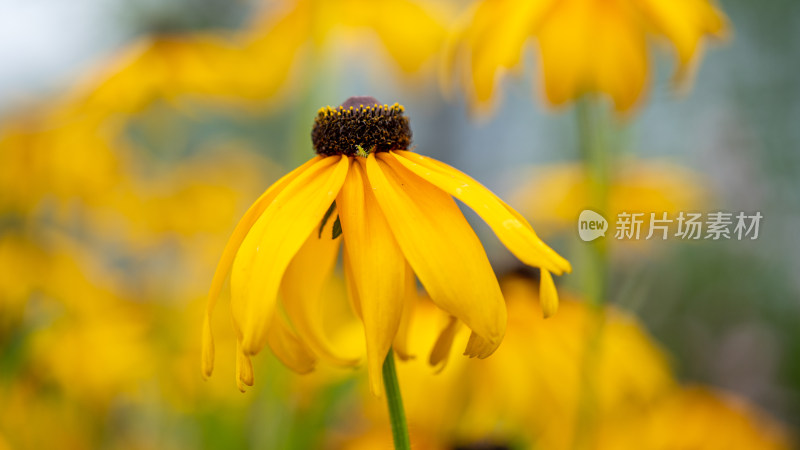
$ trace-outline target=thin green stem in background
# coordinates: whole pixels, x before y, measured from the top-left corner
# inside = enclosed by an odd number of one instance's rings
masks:
[[[390,417],[394,446],[396,450],[410,450],[410,442],[405,414],[397,375],[395,367],[394,355],[392,349],[390,349],[383,364],[382,372],[387,404]]]
[[[582,290],[590,306],[589,320],[585,331],[583,355],[581,360],[580,399],[573,443],[573,449],[580,450],[589,447],[597,418],[598,400],[594,382],[602,348],[602,332],[605,321],[605,312],[603,308],[609,297],[609,280],[608,241],[613,238],[613,230],[606,230],[606,236],[590,242],[580,242],[579,250],[581,262]],[[588,206],[612,222],[609,199],[613,168],[615,163],[614,149],[609,147],[605,138],[598,103],[592,98],[584,98],[577,103],[576,114],[579,142],[579,152],[588,180]]]
[[[612,175],[612,168],[614,163],[613,150],[606,145],[601,126],[597,102],[592,98],[584,98],[577,103],[576,112],[578,128],[580,156],[588,177],[588,198],[589,206],[604,216],[610,222],[614,219],[609,216],[609,192]],[[597,308],[606,302],[608,294],[608,240],[613,237],[613,230],[608,229],[605,236],[590,242],[582,243],[582,258],[585,262],[583,273],[583,289],[588,301]]]

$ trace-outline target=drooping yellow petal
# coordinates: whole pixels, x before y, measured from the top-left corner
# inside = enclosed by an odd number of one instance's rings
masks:
[[[446,30],[445,24],[432,14],[419,2],[404,0],[385,0],[378,2],[369,2],[369,6],[361,9],[369,12],[368,17],[370,22],[364,25],[372,26],[389,53],[403,70],[410,73],[417,71],[438,52],[445,36]],[[411,28],[408,24],[414,24]]]
[[[650,23],[673,44],[676,50],[679,68],[684,68],[690,63],[697,52],[703,37],[707,35],[724,38],[728,31],[727,21],[723,13],[715,8],[709,0],[672,0],[668,2],[653,0],[634,0]]]
[[[324,315],[323,306],[325,299],[323,288],[335,265],[341,238],[331,239],[335,213],[327,222],[321,233],[315,228],[287,268],[281,283],[280,292],[286,313],[302,339],[315,354],[337,365],[352,366],[357,364],[358,360],[337,355],[324,332],[321,320]]]
[[[437,369],[438,372],[445,368],[453,343],[455,337],[460,327],[460,321],[451,315],[447,323],[440,333],[431,352],[429,359],[429,364]]]
[[[546,97],[551,104],[558,106],[576,98],[585,84],[587,62],[591,55],[589,47],[592,41],[593,33],[591,12],[587,10],[586,2],[569,0],[558,3],[560,5],[551,11],[547,18],[536,31],[539,47],[540,62]]]
[[[227,243],[213,277],[208,299],[206,314],[203,325],[203,334],[202,343],[203,347],[202,368],[203,375],[207,377],[212,374],[214,363],[214,347],[213,336],[210,324],[211,316],[220,292],[231,268],[235,256],[240,246],[255,222],[283,189],[300,174],[321,160],[318,155],[281,178],[267,189],[254,203],[247,211],[237,225]]]
[[[410,265],[406,262],[405,267],[405,296],[403,303],[401,319],[399,327],[393,343],[393,349],[397,356],[402,360],[414,359],[414,355],[409,351],[409,333],[412,322],[413,314],[419,295],[417,289],[416,279]]]
[[[382,365],[391,346],[400,324],[405,294],[405,259],[376,200],[360,162],[361,158],[356,158],[353,162],[346,181],[337,199],[337,205],[343,233],[346,242],[352,278],[360,301],[366,339],[368,366],[371,391],[378,396],[382,391]]]
[[[237,387],[241,392],[245,392],[246,390],[245,386],[253,386],[254,382],[254,371],[250,357],[243,352],[240,342],[237,339],[236,348],[236,371],[235,371]]]
[[[432,299],[439,307],[463,321],[468,327],[489,341],[496,348],[503,338],[507,319],[504,301],[491,266],[480,242],[452,198],[442,191],[416,175],[397,162],[393,156],[382,153],[367,159],[367,173],[376,198],[403,253]]]
[[[290,328],[281,314],[274,314],[271,325],[268,327],[267,340],[270,348],[277,358],[285,365],[296,372],[302,374],[310,372],[313,370],[316,364],[316,359],[308,348],[296,335]]]
[[[642,31],[635,10],[626,2],[612,2],[613,6],[598,7],[595,13],[594,25],[596,35],[589,46],[592,51],[586,89],[593,91],[605,93],[612,97],[617,112],[627,112],[633,108],[641,96],[648,78],[648,62],[645,35]]]
[[[443,163],[412,152],[404,151],[390,152],[402,165],[440,189],[462,201],[486,221],[506,247],[525,264],[545,268],[559,274],[571,271],[570,263],[559,255],[539,239],[528,222],[478,182],[465,174]]]
[[[551,274],[546,269],[541,269],[540,274],[540,287],[539,298],[544,318],[548,318],[552,316],[557,312],[559,303],[557,291]]]
[[[477,104],[486,104],[491,100],[497,79],[503,69],[509,69],[518,65],[526,42],[532,35],[534,27],[549,8],[552,1],[502,0],[480,3],[476,9],[469,35],[472,47],[471,60],[472,85]]]
[[[232,305],[233,316],[241,331],[244,351],[248,354],[255,354],[262,349],[266,342],[268,328],[271,321],[281,280],[291,260],[314,229],[319,226],[320,221],[340,189],[348,172],[348,159],[340,156],[332,156],[318,161],[290,182],[261,215],[245,238],[234,260],[231,277]]]
[[[352,265],[346,243],[343,246],[343,271],[344,273],[348,296],[353,311],[358,319],[363,321],[363,316],[361,306],[361,302],[356,287]]]
[[[497,346],[496,344],[484,338],[473,331],[471,334],[465,350],[464,355],[471,358],[476,357],[480,359],[488,357],[496,350]]]

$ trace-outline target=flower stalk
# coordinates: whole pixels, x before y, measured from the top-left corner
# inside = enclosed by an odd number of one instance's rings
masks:
[[[410,450],[410,442],[405,414],[397,375],[395,365],[393,350],[390,349],[384,361],[382,370],[384,386],[389,413],[392,431],[394,446],[396,450]]]
[[[613,158],[611,152],[603,144],[603,137],[598,122],[595,98],[585,98],[576,104],[580,155],[587,172],[589,183],[589,199],[590,205],[602,214],[608,214],[609,203],[608,198]],[[587,270],[583,271],[584,290],[588,300],[596,307],[601,307],[608,295],[608,249],[607,244],[608,238],[586,242],[585,262]]]
[[[609,283],[608,238],[587,242],[581,247],[584,266],[582,273],[583,289],[590,306],[590,324],[586,331],[585,344],[581,363],[582,367],[580,402],[576,419],[575,433],[572,448],[578,450],[589,447],[586,438],[592,434],[597,412],[597,394],[592,378],[596,372],[600,352],[602,332],[605,320],[604,306],[609,295],[608,289]],[[605,215],[609,214],[609,189],[614,162],[613,151],[605,145],[602,127],[598,120],[598,102],[592,96],[581,99],[576,105],[576,115],[578,131],[580,156],[585,167],[589,183],[589,201],[592,208]]]

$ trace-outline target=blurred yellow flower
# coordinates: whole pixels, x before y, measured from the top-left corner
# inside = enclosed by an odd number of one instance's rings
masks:
[[[37,289],[42,298],[31,313],[34,323],[43,323],[29,332],[31,366],[40,379],[57,383],[68,395],[100,405],[106,405],[118,395],[132,392],[153,373],[153,349],[147,339],[152,320],[148,314],[147,305],[120,297],[115,291],[119,290],[115,277],[108,273],[106,268],[99,266],[95,255],[71,243],[57,240],[53,243],[58,250],[48,256],[47,264],[43,266]]]
[[[512,69],[519,65],[524,46],[532,36],[538,43],[544,90],[548,102],[556,106],[565,104],[585,94],[600,93],[611,97],[617,111],[628,111],[636,104],[645,86],[649,74],[647,40],[651,37],[668,42],[674,47],[679,75],[685,73],[701,48],[702,40],[707,36],[723,37],[727,31],[726,18],[707,0],[482,0],[474,10],[470,21],[460,32],[451,63],[463,73],[463,83],[474,103],[485,108],[493,98],[497,80],[504,69]]]
[[[648,161],[634,160],[620,164],[609,182],[607,210],[601,211],[610,222],[621,212],[642,213],[642,229],[646,235],[650,219],[650,212],[655,213],[657,218],[661,218],[661,213],[666,212],[669,217],[674,217],[681,211],[695,211],[703,208],[709,194],[697,174],[685,168],[661,161]],[[567,230],[574,230],[581,210],[599,207],[592,204],[592,184],[588,170],[581,163],[566,163],[539,167],[528,170],[528,181],[513,194],[513,202],[526,217],[535,218],[535,224],[544,234]]]
[[[93,448],[97,443],[93,440],[92,415],[84,408],[75,403],[67,402],[52,395],[43,395],[42,388],[32,381],[32,377],[20,377],[2,385],[0,389],[3,405],[0,409],[0,450],[46,448],[81,449]],[[41,429],[46,425],[46,430]]]
[[[340,242],[344,242],[344,263],[354,311],[363,320],[371,390],[381,392],[381,365],[392,345],[400,355],[406,354],[403,329],[416,296],[414,273],[438,306],[473,330],[464,354],[485,358],[497,349],[505,332],[507,308],[482,245],[451,197],[456,197],[480,215],[504,243],[522,262],[558,274],[571,270],[569,263],[544,244],[524,219],[476,181],[449,166],[406,150],[410,143],[410,127],[402,106],[381,106],[372,97],[353,97],[338,108],[322,108],[315,121],[312,137],[317,156],[279,180],[260,197],[239,223],[226,247],[212,283],[204,332],[203,374],[211,375],[215,350],[209,324],[211,313],[224,281],[230,272],[232,312],[239,341],[237,381],[240,388],[254,381],[250,358],[268,344],[279,359],[299,373],[312,371],[317,356],[345,365],[356,363],[337,356],[321,330],[319,310],[323,283],[335,265]]]
[[[549,319],[542,318],[538,284],[519,275],[501,279],[501,287],[507,303],[509,321],[503,345],[487,360],[457,359],[431,370],[426,364],[446,360],[453,345],[461,345],[468,336],[428,301],[419,301],[410,332],[409,351],[426,357],[401,363],[398,367],[412,439],[417,434],[438,443],[443,448],[474,443],[504,445],[523,442],[547,449],[569,448],[580,412],[583,383],[588,381],[594,392],[596,417],[602,417],[624,408],[640,409],[654,403],[673,387],[674,383],[666,357],[633,317],[609,306],[602,313],[603,326],[595,344],[596,358],[595,370],[587,378],[583,364],[585,351],[596,322],[596,313],[587,304],[563,294],[559,314]],[[375,417],[374,423],[380,424],[386,413],[382,404],[366,395],[369,417]]]
[[[738,398],[698,386],[693,386],[676,390],[647,411],[622,411],[618,417],[600,429],[594,448],[599,450],[611,448],[622,450],[654,449],[659,450],[685,449],[706,450],[786,450],[793,448],[790,437],[784,429],[772,419]]]
[[[25,306],[29,298],[35,291],[40,284],[38,275],[46,268],[46,253],[27,237],[18,233],[5,232],[0,237],[0,265],[3,269],[0,273],[0,341],[1,343],[8,333],[17,326],[24,316]]]
[[[598,313],[585,303],[565,295],[558,315],[547,320],[541,319],[537,284],[524,276],[509,276],[500,281],[507,302],[509,319],[504,345],[488,360],[455,359],[442,370],[431,370],[423,359],[406,361],[398,367],[412,440],[425,448],[484,447],[542,448],[555,450],[575,448],[575,434],[581,433],[585,447],[598,450],[753,449],[791,449],[786,432],[772,420],[741,401],[698,387],[682,388],[674,379],[666,356],[633,316],[610,306],[601,311],[602,326],[595,342],[590,344]],[[449,352],[453,341],[458,344],[468,339],[463,330],[450,331],[448,317],[427,301],[420,300],[410,331],[409,351],[436,359]],[[368,419],[351,431],[357,438],[346,442],[356,448],[369,442],[375,447],[392,442],[385,430],[385,406],[371,396],[363,395]],[[579,427],[587,381],[593,393],[592,413],[585,429]],[[595,353],[594,371],[585,374],[584,353],[591,344]],[[429,344],[438,335],[436,345]]]
[[[157,98],[175,100],[183,97],[212,99],[230,102],[257,101],[259,105],[266,99],[277,97],[290,86],[293,79],[315,71],[296,72],[298,63],[308,67],[308,45],[318,51],[345,31],[358,37],[355,41],[359,51],[368,54],[373,48],[366,37],[376,37],[391,58],[404,73],[418,73],[440,50],[446,35],[446,27],[440,15],[423,3],[411,0],[287,0],[269,3],[257,19],[243,30],[229,35],[202,32],[149,37],[132,44],[103,66],[86,84],[89,88],[86,104],[128,113],[136,112]],[[365,62],[374,61],[376,55],[370,55]]]
[[[275,61],[279,63],[291,56],[309,40],[318,50],[339,31],[364,31],[369,33],[365,36],[377,37],[388,53],[403,71],[411,73],[417,71],[437,54],[446,36],[446,25],[443,18],[430,4],[412,0],[292,0],[277,3],[284,6],[285,14],[275,14],[275,10],[266,10],[263,18],[254,28],[247,47],[257,51],[262,48],[274,51],[283,48],[276,54],[258,53],[266,58],[251,62],[262,65],[267,71]],[[367,39],[361,38],[359,46]],[[255,73],[264,73],[256,69]]]

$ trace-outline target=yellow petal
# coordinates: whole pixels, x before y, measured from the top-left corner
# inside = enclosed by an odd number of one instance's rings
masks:
[[[289,264],[282,280],[280,291],[286,313],[300,336],[313,352],[332,363],[345,366],[357,365],[358,360],[337,355],[324,332],[321,320],[324,314],[322,302],[326,301],[323,288],[335,265],[341,239],[331,239],[335,213],[327,222],[321,234],[315,229]]]
[[[343,246],[343,270],[347,288],[348,298],[351,304],[352,309],[358,319],[363,321],[363,316],[361,308],[361,304],[355,284],[355,280],[353,272],[352,265],[346,243]]]
[[[270,348],[277,358],[285,365],[296,372],[302,374],[310,372],[313,370],[316,364],[316,360],[308,348],[295,334],[289,327],[284,318],[279,314],[274,314],[271,326],[268,327],[267,340]]]
[[[471,357],[477,357],[481,359],[488,357],[496,350],[497,346],[498,345],[482,337],[473,331],[470,336],[464,355]]]
[[[558,310],[559,301],[557,291],[551,274],[546,270],[542,269],[540,272],[540,291],[539,296],[544,318],[552,317]]]
[[[724,14],[718,10],[707,0],[672,0],[668,2],[653,0],[636,0],[635,2],[649,22],[675,46],[679,67],[686,67],[697,53],[702,38],[707,35],[718,37],[725,37],[729,28]]]
[[[593,41],[592,13],[587,2],[570,0],[561,2],[554,8],[536,32],[545,90],[548,101],[552,104],[558,106],[576,98],[585,87],[587,75],[587,66],[592,56],[590,47]]]
[[[429,360],[430,365],[437,368],[437,372],[443,370],[445,367],[452,347],[453,341],[460,327],[460,323],[457,318],[450,316],[449,320],[438,336],[430,355]]]
[[[395,337],[400,323],[405,295],[405,260],[375,199],[363,168],[357,159],[353,161],[346,181],[337,199],[337,205],[348,253],[352,278],[360,301],[366,340],[368,365],[371,391],[378,396],[382,391],[382,365]],[[368,158],[373,161],[374,156]]]
[[[648,76],[648,63],[645,36],[635,12],[629,7],[618,5],[606,12],[607,6],[597,13],[594,23],[597,35],[591,44],[593,55],[590,71],[589,89],[610,95],[618,112],[627,112],[636,104],[644,89]]]
[[[254,373],[252,363],[249,356],[243,352],[240,342],[237,339],[236,348],[236,381],[238,389],[242,392],[245,392],[245,385],[249,386],[253,386],[254,382]]]
[[[429,12],[420,2],[405,0],[385,0],[378,2],[369,2],[369,6],[363,9],[370,13],[369,22],[364,25],[373,27],[378,36],[388,52],[403,70],[410,73],[417,71],[439,51],[445,36],[445,24]],[[414,24],[413,28],[407,25]]]
[[[405,293],[400,324],[393,344],[393,349],[396,355],[402,360],[414,359],[414,355],[409,351],[409,334],[412,322],[413,314],[419,295],[417,289],[416,279],[414,275],[413,270],[408,263],[405,264]]]
[[[241,244],[256,221],[277,196],[287,185],[310,167],[319,162],[322,158],[317,156],[281,178],[267,189],[254,203],[247,211],[237,225],[227,243],[212,280],[203,327],[203,347],[202,370],[205,377],[210,376],[213,371],[214,359],[214,347],[213,336],[210,324],[211,316],[220,292],[231,268],[235,256]]]
[[[375,157],[367,159],[367,173],[376,198],[403,253],[434,302],[445,311],[458,318],[476,333],[484,337],[496,347],[502,341],[507,320],[505,304],[493,271],[479,240],[451,197],[402,166],[393,156],[382,153]]]
[[[261,215],[245,238],[234,260],[231,277],[231,302],[234,319],[241,331],[244,351],[248,354],[256,354],[266,343],[268,327],[273,316],[277,293],[287,266],[305,241],[319,223],[340,189],[348,171],[348,159],[340,156],[332,156],[318,161],[290,182]]]
[[[546,95],[551,104],[560,105],[589,93],[601,93],[611,97],[617,110],[621,112],[629,111],[641,96],[648,74],[647,58],[645,42],[645,30],[635,8],[627,1],[600,2],[577,0],[564,0],[556,5],[536,32],[538,39]]]
[[[518,65],[526,43],[532,35],[535,26],[550,7],[550,1],[502,0],[503,1],[482,2],[476,10],[470,32],[472,50],[471,61],[472,82],[476,101],[480,104],[484,104],[491,100],[498,77],[503,69],[509,69]]]
[[[391,152],[402,165],[435,186],[462,201],[486,221],[506,247],[524,263],[533,266],[544,267],[559,274],[571,271],[570,263],[559,255],[539,239],[528,222],[477,181],[457,170],[443,163],[412,152],[404,151]]]
[[[283,4],[279,6],[290,10],[277,11],[273,8],[267,8],[270,12],[252,32],[246,37],[243,50],[239,52],[240,57],[233,59],[229,67],[216,67],[217,70],[229,72],[231,88],[241,92],[245,98],[268,98],[280,92],[290,75],[300,49],[307,41],[313,29],[309,2],[292,2],[292,4]]]

